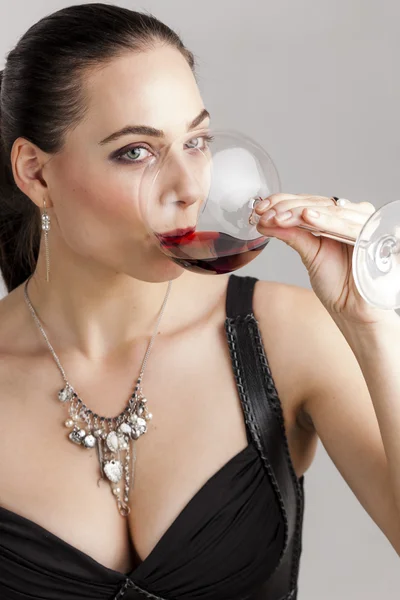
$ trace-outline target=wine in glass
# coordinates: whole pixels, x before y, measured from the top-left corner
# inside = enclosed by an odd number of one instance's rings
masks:
[[[253,209],[262,199],[281,191],[279,176],[271,158],[256,142],[238,132],[198,130],[175,140],[158,151],[148,163],[143,173],[140,191],[140,201],[145,222],[164,253],[172,260],[184,268],[199,273],[229,273],[249,263],[266,247],[270,239],[260,234],[257,228],[258,218]],[[389,309],[400,308],[400,200],[384,205],[374,213],[354,237],[346,237],[305,224],[298,226],[318,235],[328,237],[353,246],[353,275],[360,294],[369,303],[380,308]]]

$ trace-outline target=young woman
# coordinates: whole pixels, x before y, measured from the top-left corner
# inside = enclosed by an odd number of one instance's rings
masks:
[[[0,596],[9,600],[32,598],[67,600],[124,598],[292,600],[296,598],[303,511],[303,475],[313,460],[318,436],[357,497],[396,550],[400,553],[400,382],[397,359],[400,343],[400,324],[396,313],[372,308],[359,297],[351,276],[351,248],[294,227],[303,219],[345,233],[366,220],[373,206],[349,203],[342,207],[325,197],[280,195],[269,198],[270,206],[260,206],[260,232],[280,238],[297,250],[309,271],[313,290],[247,278],[202,276],[186,272],[163,255],[143,220],[137,195],[143,170],[159,149],[186,133],[191,141],[183,151],[205,146],[209,119],[193,74],[193,57],[173,31],[152,17],[113,6],[90,4],[66,8],[45,18],[29,29],[10,53],[1,80],[1,142],[0,265],[9,294],[0,302]],[[172,178],[182,215],[197,201],[187,181],[179,176]]]

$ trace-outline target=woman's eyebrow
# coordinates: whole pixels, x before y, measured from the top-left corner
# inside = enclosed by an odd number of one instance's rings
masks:
[[[206,118],[210,118],[210,116],[209,112],[205,109],[203,109],[197,117],[190,123],[188,127],[188,131],[194,129],[203,122]]]
[[[118,131],[113,133],[98,143],[104,145],[113,141],[125,135],[142,135],[160,138],[165,137],[164,131],[145,125],[128,125]],[[189,124],[188,131],[189,131],[195,128],[205,119],[210,117],[209,112],[204,108],[197,117]]]

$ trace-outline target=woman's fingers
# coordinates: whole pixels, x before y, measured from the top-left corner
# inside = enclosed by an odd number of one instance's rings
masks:
[[[282,227],[293,227],[299,224],[303,221],[305,214],[311,216],[309,211],[315,211],[321,215],[321,223],[324,219],[324,222],[335,219],[335,223],[344,222],[352,222],[360,224],[364,224],[369,217],[368,213],[364,212],[349,210],[333,207],[319,206],[314,205],[306,207],[304,206],[299,207],[295,207],[290,210],[282,212],[272,208],[261,216],[259,222],[263,226],[276,226],[277,224]]]
[[[256,206],[255,211],[258,215],[262,215],[267,211],[273,208],[282,212],[297,206],[304,206],[308,204],[307,199],[309,199],[309,204],[323,205],[328,206],[329,204],[333,205],[332,199],[318,196],[313,196],[285,194],[273,194],[261,202]]]
[[[326,231],[332,233],[354,238],[358,237],[364,225],[370,216],[371,210],[362,212],[334,206],[318,206],[314,205],[307,207],[296,207],[289,211],[276,213],[273,209],[267,213],[261,216],[257,227],[262,234],[268,236],[271,229],[279,227],[281,230],[293,228],[297,226],[308,226],[316,231]]]
[[[367,202],[361,202],[359,203],[352,203],[353,205],[361,211],[367,213],[368,215],[372,215],[376,211],[376,207],[371,203]]]
[[[308,205],[318,207],[327,207],[336,210],[341,212],[336,213],[342,215],[344,211],[359,212],[370,215],[375,211],[375,207],[370,203],[366,202],[354,203],[349,201],[343,206],[336,206],[331,198],[320,196],[312,196],[304,194],[292,195],[294,194],[273,194],[261,202],[256,206],[255,211],[259,216],[264,215],[272,209],[279,213],[284,213],[292,209],[299,207],[304,207]]]
[[[336,214],[323,209],[316,210],[307,208],[303,211],[301,216],[305,223],[309,224],[318,230],[353,238],[356,239],[359,235],[364,225],[368,218],[367,214],[355,211],[348,212],[346,216]]]
[[[365,209],[361,210],[348,209],[346,204],[345,208],[337,206],[321,207],[311,206],[294,209],[293,212],[299,215],[306,215],[313,211],[319,213],[322,218],[331,219],[337,222],[341,221],[343,222],[348,221],[358,223],[365,223],[369,217],[376,209],[370,210]]]

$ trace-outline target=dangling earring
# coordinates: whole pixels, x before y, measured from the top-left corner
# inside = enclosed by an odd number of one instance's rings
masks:
[[[50,221],[50,217],[47,212],[46,207],[46,202],[44,198],[43,203],[43,213],[41,218],[42,220],[42,229],[44,236],[45,251],[46,269],[46,281],[49,282],[50,272],[50,257],[49,252],[48,233],[50,230],[51,225]]]

